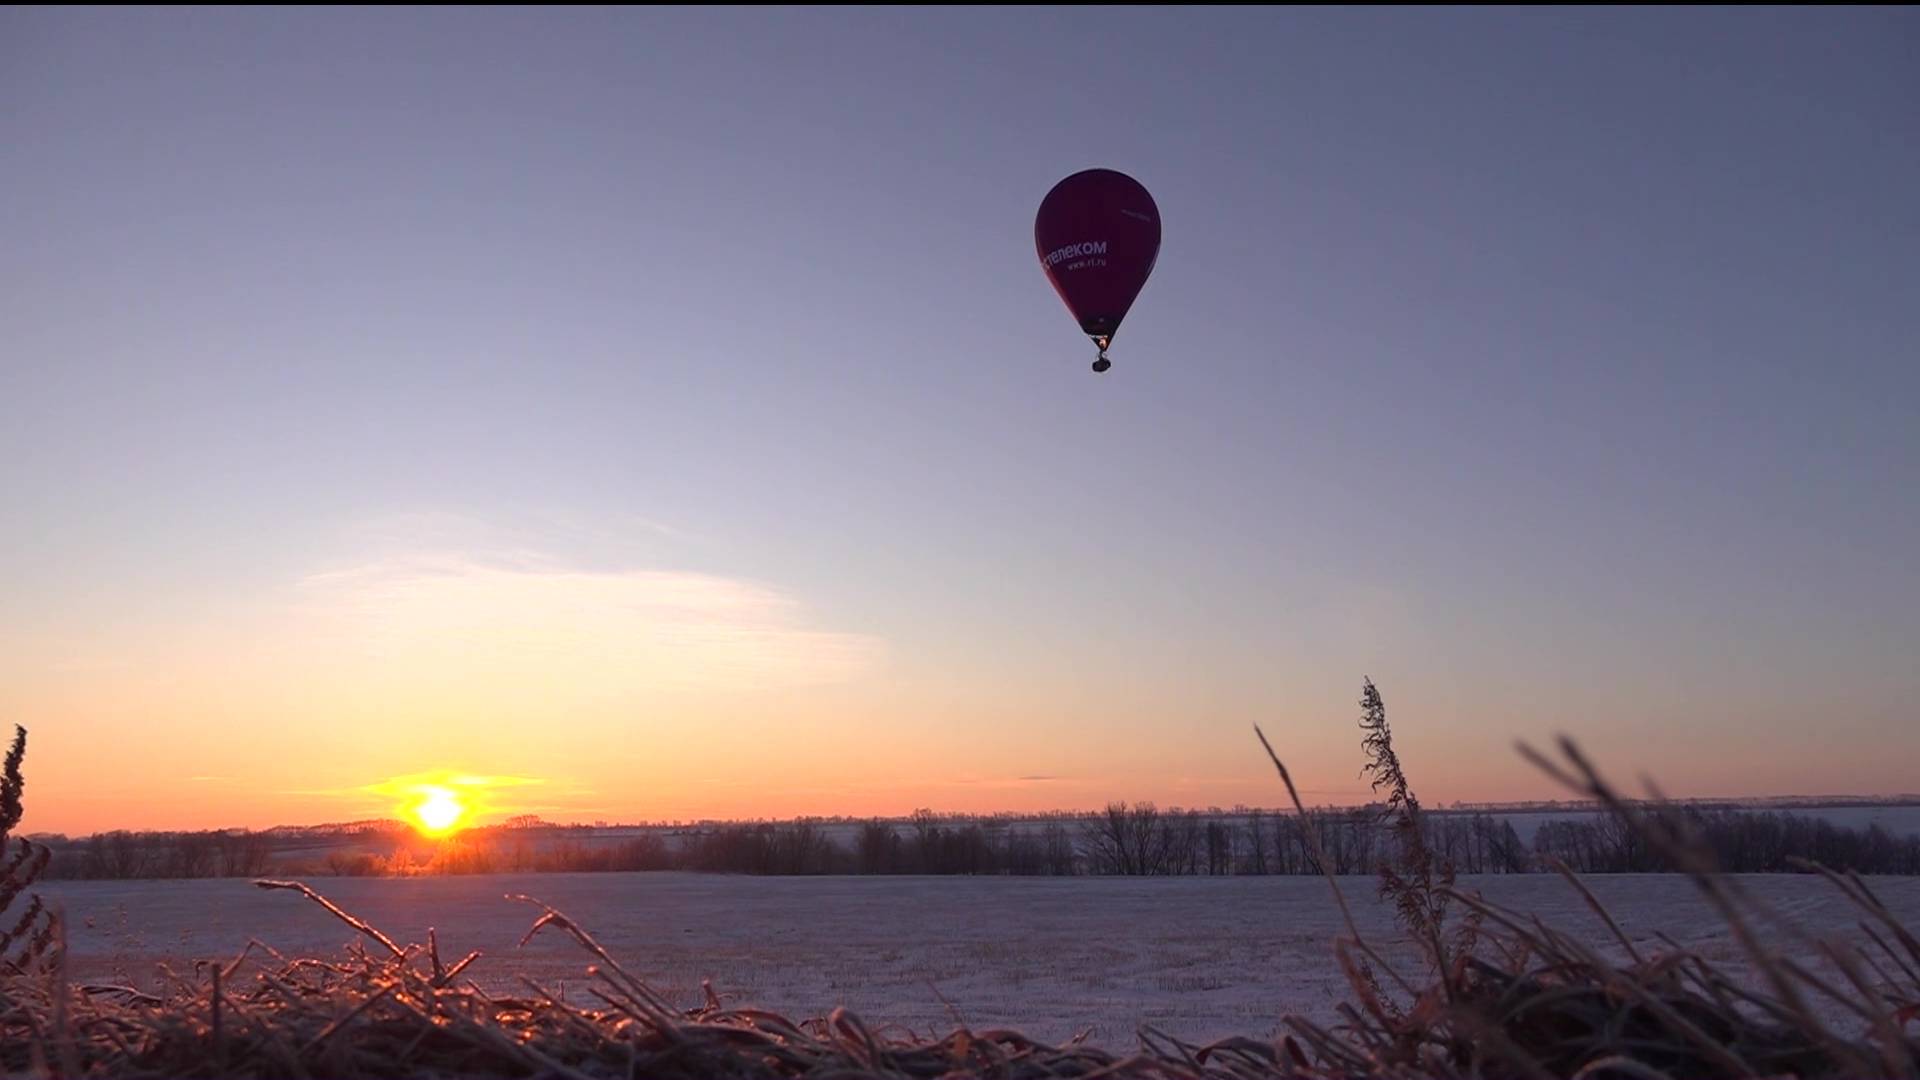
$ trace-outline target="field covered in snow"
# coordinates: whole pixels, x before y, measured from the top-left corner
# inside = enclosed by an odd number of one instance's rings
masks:
[[[695,1004],[704,978],[731,1001],[807,1018],[844,1004],[869,1022],[943,1033],[960,1021],[974,1027],[1015,1026],[1037,1038],[1059,1040],[1088,1029],[1099,1045],[1128,1046],[1141,1024],[1192,1040],[1270,1033],[1287,1011],[1327,1020],[1346,993],[1330,945],[1343,926],[1324,879],[1300,877],[1098,878],[745,877],[651,873],[316,879],[310,884],[401,942],[422,941],[433,926],[448,960],[477,948],[486,954],[469,972],[484,988],[516,989],[523,974],[585,1004],[587,956],[561,934],[548,932],[522,950],[515,945],[539,911],[504,897],[529,893],[576,917],[623,963],[678,1003]],[[39,891],[66,911],[74,977],[152,986],[160,962],[184,971],[194,958],[231,958],[253,937],[292,955],[337,956],[357,935],[297,893],[259,891],[243,880],[50,883]],[[1737,948],[1683,877],[1619,875],[1585,879],[1634,940],[1647,941],[1659,930],[1715,959],[1738,962]],[[1554,926],[1603,946],[1605,929],[1565,882],[1549,874],[1462,879],[1493,902],[1540,915]],[[1812,931],[1847,932],[1856,916],[1820,879],[1766,875],[1741,882]],[[1363,931],[1377,944],[1401,941],[1370,877],[1343,882]],[[1900,919],[1920,924],[1920,878],[1876,878],[1870,883]]]

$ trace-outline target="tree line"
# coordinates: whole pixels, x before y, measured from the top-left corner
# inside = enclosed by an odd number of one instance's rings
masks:
[[[676,870],[761,875],[898,875],[1126,876],[1370,874],[1392,855],[1380,808],[1324,809],[1300,815],[1251,810],[1163,810],[1150,803],[1113,803],[1100,814],[1017,820],[917,813],[906,821],[870,820],[853,825],[813,819],[708,825],[682,831],[671,844],[660,832],[600,841],[564,829],[544,841],[530,828],[476,829],[434,844],[400,831],[372,831],[356,837],[358,850],[276,852],[268,834],[243,832],[113,833],[55,843],[47,877],[113,879],[248,876],[276,873],[379,875]],[[1920,836],[1898,836],[1879,826],[1853,830],[1810,816],[1693,806],[1647,808],[1700,838],[1728,872],[1794,872],[1796,858],[1866,874],[1920,874]],[[1674,871],[1616,814],[1545,822],[1527,844],[1509,822],[1489,813],[1425,814],[1422,828],[1431,851],[1464,874],[1532,873],[1548,869],[1551,858],[1583,874]],[[1315,856],[1306,831],[1309,823],[1318,836],[1325,866]]]
[[[274,838],[263,832],[227,831],[167,832],[113,831],[73,840],[57,839],[46,842],[52,853],[44,878],[95,879],[187,878],[259,876],[268,872],[274,863]]]
[[[1759,812],[1688,806],[1647,808],[1641,811],[1677,833],[1693,835],[1713,854],[1720,869],[1730,873],[1797,872],[1796,859],[1865,874],[1920,875],[1920,836],[1898,836],[1876,823],[1862,829],[1839,827],[1821,818],[1771,811]],[[1661,873],[1679,870],[1617,814],[1603,814],[1591,822],[1551,821],[1541,824],[1533,843],[1536,853],[1555,857],[1579,873]]]

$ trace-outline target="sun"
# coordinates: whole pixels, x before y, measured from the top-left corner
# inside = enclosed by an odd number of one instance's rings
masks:
[[[480,774],[453,768],[444,768],[396,776],[357,789],[380,799],[379,813],[383,819],[409,826],[420,835],[432,839],[442,839],[465,830],[483,827],[483,823],[515,814],[520,808],[511,800],[504,803],[494,794],[495,789],[535,785],[547,782],[537,778]]]
[[[467,812],[452,790],[444,787],[427,785],[417,789],[422,799],[409,808],[421,833],[435,837],[446,835],[458,829]]]

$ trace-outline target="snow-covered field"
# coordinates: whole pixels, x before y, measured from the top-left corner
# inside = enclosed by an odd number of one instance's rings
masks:
[[[1182,878],[800,878],[654,874],[547,874],[397,879],[315,879],[314,886],[404,944],[437,927],[443,957],[484,951],[471,973],[484,987],[512,987],[522,974],[585,1002],[587,956],[557,932],[515,949],[538,910],[504,897],[530,893],[575,916],[624,964],[681,1003],[696,1004],[704,977],[725,997],[805,1018],[843,1004],[870,1022],[945,1033],[958,1020],[977,1028],[1014,1025],[1035,1037],[1060,1041],[1088,1028],[1100,1045],[1127,1046],[1141,1024],[1192,1040],[1270,1033],[1287,1011],[1327,1020],[1345,992],[1330,947],[1342,924],[1324,879],[1296,877]],[[66,908],[75,977],[153,985],[156,964],[232,956],[255,937],[290,955],[338,954],[356,935],[294,892],[263,892],[240,880],[50,883],[39,891]],[[1646,941],[1660,929],[1712,956],[1737,961],[1737,951],[1688,882],[1679,876],[1597,876],[1586,880],[1631,936]],[[1601,945],[1605,930],[1565,882],[1548,874],[1464,879],[1462,884]],[[1746,877],[1743,883],[1812,931],[1847,931],[1856,917],[1818,878]],[[1390,911],[1376,898],[1373,879],[1351,878],[1344,885],[1364,933],[1377,943],[1396,940]],[[1902,919],[1920,924],[1920,878],[1874,878],[1871,884]]]

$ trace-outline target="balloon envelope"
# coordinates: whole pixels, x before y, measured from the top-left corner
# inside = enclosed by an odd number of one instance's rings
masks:
[[[1082,330],[1104,347],[1117,329],[1146,282],[1158,257],[1162,226],[1156,204],[1143,186],[1123,173],[1106,169],[1089,169],[1064,178],[1043,198],[1035,223],[1036,248],[1044,271]]]

